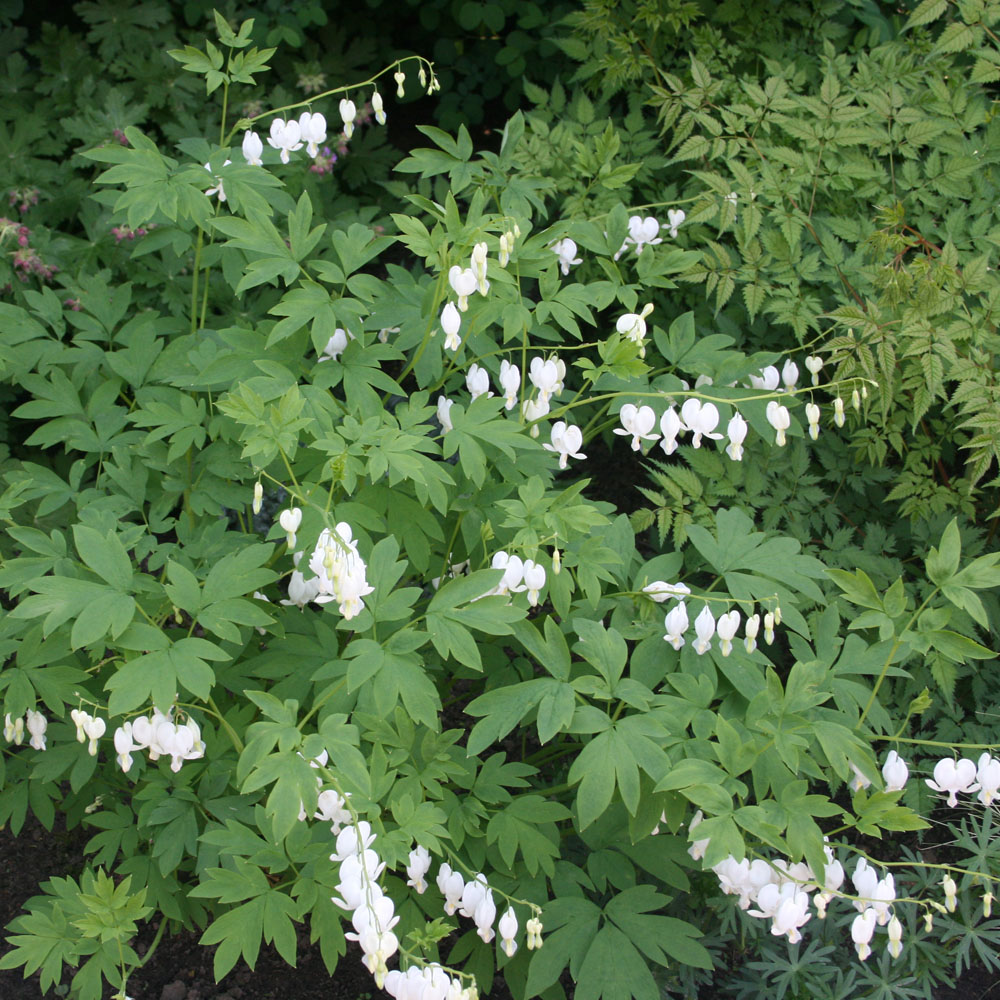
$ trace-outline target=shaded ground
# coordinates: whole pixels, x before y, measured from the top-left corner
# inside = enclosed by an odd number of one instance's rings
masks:
[[[195,933],[162,938],[149,964],[129,978],[128,994],[136,1000],[365,1000],[378,994],[370,975],[350,954],[341,962],[334,977],[330,978],[317,947],[309,946],[307,930],[299,939],[299,966],[291,970],[272,948],[264,945],[253,973],[242,962],[218,985],[212,974],[213,948],[199,947]],[[51,876],[78,875],[85,862],[82,847],[88,836],[75,831],[69,835],[60,826],[51,834],[29,818],[20,836],[14,837],[6,830],[0,831],[0,929],[22,912],[23,902],[36,893],[38,884]],[[22,970],[0,971],[0,1000],[39,1000],[42,995],[37,975],[24,980]],[[152,939],[156,928],[153,924],[135,945],[141,956],[145,950],[143,938]],[[0,953],[6,952],[5,934],[0,933]]]

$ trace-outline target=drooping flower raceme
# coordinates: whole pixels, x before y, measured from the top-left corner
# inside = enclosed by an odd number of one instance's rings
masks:
[[[308,566],[319,581],[320,593],[316,600],[319,604],[329,600],[336,600],[341,614],[347,621],[355,617],[365,608],[362,598],[372,593],[374,588],[367,583],[366,566],[357,549],[357,541],[353,539],[351,527],[345,522],[339,522],[332,533],[329,528],[322,531]]]
[[[389,974],[386,962],[398,951],[399,943],[393,930],[399,919],[392,899],[386,895],[377,880],[385,866],[372,847],[375,837],[366,821],[360,821],[355,825],[346,826],[337,836],[337,851],[331,855],[331,860],[340,864],[340,882],[337,887],[339,897],[334,897],[332,902],[344,909],[352,911],[353,932],[345,935],[346,939],[358,942],[363,952],[362,962],[373,975],[377,986],[382,989]]]

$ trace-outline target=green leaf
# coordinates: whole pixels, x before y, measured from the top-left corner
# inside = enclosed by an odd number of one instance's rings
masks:
[[[962,663],[972,659],[993,659],[997,654],[986,647],[965,636],[950,630],[928,630],[919,633],[929,640],[936,650],[955,662]]]
[[[627,935],[610,924],[604,926],[593,939],[580,968],[575,994],[576,1000],[630,1000],[659,1000],[660,992],[646,963]]]
[[[111,531],[103,534],[92,528],[77,523],[73,528],[74,539],[77,550],[83,562],[114,589],[123,592],[129,590],[132,584],[133,574],[132,562],[117,535]]]
[[[111,692],[108,711],[111,716],[123,715],[151,702],[165,713],[173,703],[179,686],[186,689],[198,698],[207,699],[215,682],[215,674],[207,660],[224,661],[231,658],[220,647],[206,640],[186,636],[165,649],[155,651],[124,662],[107,682],[105,688]]]
[[[947,0],[922,0],[911,13],[907,22],[908,28],[926,24],[938,19],[947,10]]]
[[[928,577],[938,586],[942,586],[950,581],[958,570],[961,554],[961,543],[958,526],[956,517],[946,527],[941,539],[940,548],[931,548],[925,561],[925,565]]]

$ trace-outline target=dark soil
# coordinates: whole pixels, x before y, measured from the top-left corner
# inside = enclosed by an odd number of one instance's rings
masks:
[[[136,1000],[363,1000],[381,994],[360,961],[360,951],[355,955],[350,952],[340,962],[333,978],[327,971],[317,946],[309,946],[307,929],[300,935],[297,968],[291,969],[273,948],[263,944],[254,972],[241,962],[219,984],[215,983],[212,968],[214,948],[198,946],[198,932],[163,937],[149,963],[129,978],[127,993]],[[23,903],[38,891],[38,884],[53,876],[78,875],[85,864],[83,846],[89,834],[79,830],[68,833],[59,824],[51,834],[30,817],[18,838],[5,829],[0,832],[0,928],[22,912]],[[0,971],[0,1000],[40,1000],[42,995],[37,974],[24,980],[22,970]],[[134,945],[141,956],[157,930],[155,922],[145,928]],[[8,950],[6,943],[0,943],[0,954]],[[66,984],[73,974],[67,969]],[[106,990],[105,1000],[114,992]]]

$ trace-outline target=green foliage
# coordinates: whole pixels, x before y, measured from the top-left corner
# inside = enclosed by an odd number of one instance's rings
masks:
[[[486,872],[498,902],[543,917],[544,947],[510,954],[440,915],[437,887],[400,905],[401,966],[450,957],[486,987],[499,967],[516,997],[555,996],[567,967],[582,997],[643,1000],[721,964],[720,932],[742,919],[698,870],[734,858],[782,858],[823,872],[829,832],[846,862],[859,843],[926,828],[927,788],[888,793],[878,781],[883,744],[959,743],[970,707],[1000,705],[985,663],[994,657],[1000,566],[982,524],[995,502],[994,354],[995,130],[988,92],[991,12],[968,8],[936,35],[945,7],[921,5],[904,32],[897,18],[836,3],[766,13],[767,43],[750,47],[746,27],[757,6],[587,2],[556,26],[528,1],[422,7],[440,65],[390,50],[379,73],[327,81],[311,34],[339,38],[319,6],[266,3],[240,26],[196,2],[180,13],[156,2],[126,19],[143,46],[124,44],[110,5],[80,4],[87,39],[50,27],[5,63],[4,92],[18,91],[30,69],[51,80],[0,122],[10,153],[2,181],[26,206],[32,252],[59,270],[25,265],[19,223],[2,222],[0,365],[7,413],[0,464],[3,713],[11,717],[0,787],[0,819],[19,831],[29,809],[50,829],[57,810],[95,830],[86,849],[101,870],[50,882],[14,924],[3,966],[42,970],[45,988],[71,966],[80,997],[99,997],[103,979],[124,994],[137,924],[156,911],[163,927],[198,927],[221,976],[268,943],[294,965],[298,925],[307,925],[332,974],[347,951],[330,830],[315,820],[323,793],[374,832],[385,894],[401,902],[410,851],[418,844],[465,876]],[[443,88],[441,114],[396,166],[374,125],[361,124],[342,172],[325,153],[246,163],[241,133],[308,106],[335,124],[339,99],[383,94],[392,117],[393,74],[405,72],[405,93]],[[832,913],[822,938],[747,973],[741,989],[811,990],[845,920]],[[503,88],[476,85],[494,62],[515,77],[540,66],[492,150],[465,123]],[[713,405],[720,421],[671,450],[628,429],[626,406],[652,408],[653,430],[688,401]],[[111,733],[155,710],[198,731],[186,753],[111,749]],[[687,587],[690,612],[764,623],[760,635],[670,639],[666,585]],[[844,972],[828,992],[896,990],[887,964]],[[954,953],[992,955],[995,931],[968,918]],[[638,252],[632,215],[685,207]],[[25,746],[12,721],[38,711],[48,717],[47,747]],[[584,456],[559,459],[558,420],[579,429]],[[739,413],[746,422],[745,453],[735,459],[720,434]],[[767,388],[761,371],[795,360],[801,376]],[[106,734],[73,733],[78,709],[108,720]],[[467,303],[450,276],[483,258]],[[538,585],[508,575],[514,556],[545,570]],[[301,82],[259,90],[270,64],[291,79],[288,51]],[[993,855],[968,833],[962,844],[987,876]],[[383,50],[361,39],[337,74]],[[859,393],[845,428],[829,403]],[[776,432],[772,406],[788,407],[788,443]],[[501,385],[501,362],[520,366],[521,386]],[[809,385],[805,356],[823,358],[823,378]],[[498,394],[473,392],[476,364]],[[858,770],[876,787],[848,789]]]

